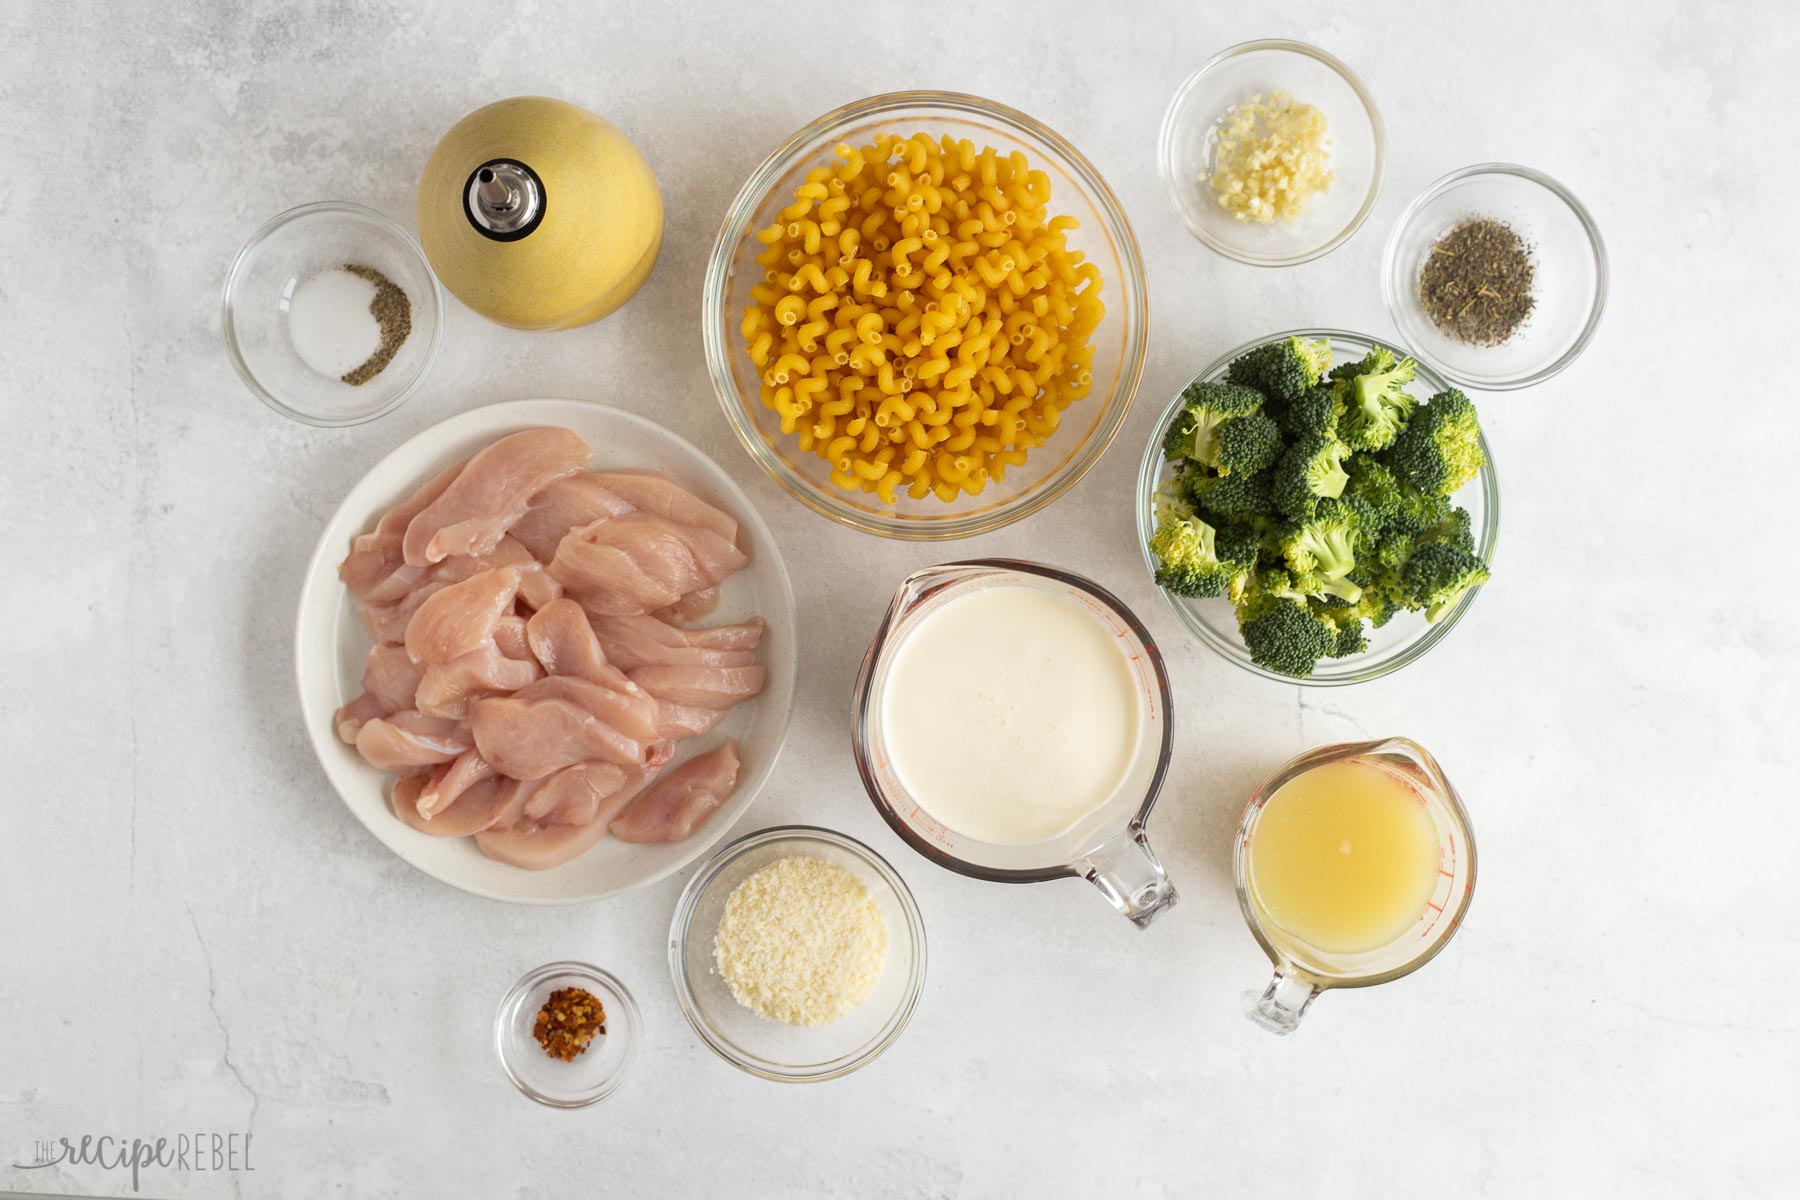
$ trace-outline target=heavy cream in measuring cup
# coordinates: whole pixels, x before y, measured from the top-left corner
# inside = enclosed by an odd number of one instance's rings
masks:
[[[913,800],[950,830],[990,843],[1027,844],[1059,836],[1110,799],[1131,767],[1143,717],[1143,701],[1118,638],[1078,601],[1037,588],[1002,584],[955,597],[923,617],[898,648],[883,688],[882,733],[893,770]]]

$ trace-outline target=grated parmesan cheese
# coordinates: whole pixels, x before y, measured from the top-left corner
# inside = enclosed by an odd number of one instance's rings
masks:
[[[1259,94],[1229,109],[1216,128],[1215,171],[1201,180],[1210,184],[1220,206],[1238,220],[1266,224],[1276,220],[1293,221],[1303,214],[1311,197],[1329,189],[1333,180],[1326,117],[1316,106],[1296,101],[1285,92],[1275,91],[1265,98]]]
[[[739,1003],[766,1019],[794,1025],[821,1025],[838,1019],[868,998],[882,974],[889,937],[880,910],[856,876],[841,866],[816,857],[790,856],[769,864],[744,879],[728,897],[715,937],[714,958],[720,974]]]

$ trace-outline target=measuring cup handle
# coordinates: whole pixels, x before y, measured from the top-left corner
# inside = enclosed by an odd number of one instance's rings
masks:
[[[1247,1013],[1254,1022],[1279,1035],[1293,1033],[1321,989],[1310,980],[1288,968],[1278,967],[1268,986],[1259,997],[1254,993],[1246,993]]]
[[[1107,842],[1084,860],[1086,867],[1085,878],[1097,886],[1117,910],[1142,929],[1178,900],[1177,893],[1141,826],[1133,824],[1124,834]]]

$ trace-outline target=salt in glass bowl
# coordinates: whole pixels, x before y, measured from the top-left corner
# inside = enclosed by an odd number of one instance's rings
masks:
[[[711,253],[704,284],[702,323],[708,368],[725,414],[749,454],[777,484],[816,513],[868,533],[909,540],[945,540],[990,532],[1039,510],[1067,492],[1098,460],[1122,425],[1143,371],[1148,326],[1146,285],[1140,250],[1121,204],[1093,166],[1065,139],[1029,116],[987,99],[957,93],[913,91],[875,96],[826,113],[782,143],[748,179],[729,208]],[[764,278],[753,257],[763,248],[753,235],[773,222],[809,169],[840,161],[831,152],[840,141],[861,147],[883,132],[965,138],[1003,154],[1019,150],[1052,180],[1051,213],[1076,217],[1081,225],[1067,236],[1070,247],[1082,250],[1101,272],[1105,316],[1090,338],[1095,350],[1091,393],[1064,409],[1061,427],[1019,467],[1009,467],[1004,480],[947,504],[931,496],[883,504],[872,494],[845,490],[829,482],[830,466],[780,430],[780,418],[759,398],[760,371],[749,357],[739,329],[752,287]]]
[[[1375,680],[1415,661],[1444,640],[1470,608],[1481,588],[1465,591],[1448,613],[1432,624],[1419,612],[1401,611],[1380,628],[1367,628],[1369,648],[1358,655],[1320,660],[1310,677],[1296,678],[1266,669],[1253,661],[1237,627],[1235,608],[1226,597],[1190,598],[1157,589],[1184,626],[1199,640],[1242,669],[1271,680],[1303,686],[1342,686]],[[1176,393],[1153,428],[1143,456],[1134,499],[1139,546],[1145,565],[1153,577],[1158,565],[1147,544],[1155,526],[1154,493],[1171,471],[1162,454],[1163,435],[1184,404],[1181,392]],[[1481,442],[1485,462],[1475,478],[1452,497],[1452,503],[1469,510],[1476,553],[1492,566],[1499,525],[1499,488],[1491,449],[1484,435]],[[1257,339],[1221,355],[1196,376],[1194,382],[1220,380],[1231,362],[1255,347],[1293,337],[1331,340],[1335,363],[1358,360],[1379,344],[1403,352],[1392,343],[1337,329],[1301,329]],[[1409,393],[1422,400],[1452,387],[1451,383],[1420,360]]]
[[[329,427],[359,424],[391,412],[417,392],[439,354],[442,338],[443,291],[418,243],[402,227],[379,212],[348,202],[310,203],[282,213],[258,230],[235,258],[224,285],[223,334],[232,363],[248,388],[273,410],[301,423]],[[316,372],[296,352],[288,328],[289,305],[298,286],[314,274],[355,263],[379,270],[407,295],[411,309],[411,331],[385,368],[358,387]]]
[[[908,887],[887,861],[863,843],[824,828],[780,825],[748,835],[720,849],[689,882],[678,901],[670,929],[669,962],[678,1003],[691,1026],[711,1051],[750,1074],[778,1082],[817,1082],[842,1077],[870,1063],[891,1045],[908,1025],[921,993],[926,970],[926,942],[922,917]],[[715,966],[714,939],[727,899],[742,881],[765,866],[789,856],[819,857],[853,873],[878,905],[888,934],[888,948],[881,976],[869,998],[837,1020],[818,1026],[789,1025],[765,1019],[738,1002]]]
[[[610,973],[584,962],[552,962],[528,972],[504,997],[495,1016],[494,1033],[496,1050],[508,1079],[525,1095],[541,1105],[559,1108],[582,1108],[608,1098],[618,1090],[637,1059],[642,1038],[642,1019],[631,993]],[[532,1034],[536,1016],[554,990],[571,987],[584,989],[599,999],[605,1014],[605,1033],[596,1035],[582,1054],[567,1062],[550,1057]]]
[[[1538,171],[1511,164],[1489,163],[1461,168],[1430,185],[1402,214],[1387,242],[1382,271],[1382,293],[1396,328],[1414,356],[1463,386],[1490,391],[1513,390],[1540,382],[1562,371],[1582,353],[1597,329],[1607,298],[1608,262],[1602,238],[1590,214],[1569,189]],[[1418,295],[1418,278],[1437,241],[1468,216],[1493,217],[1510,226],[1529,247],[1534,269],[1534,308],[1510,339],[1493,346],[1464,343],[1443,332],[1424,310]]]
[[[1385,166],[1385,138],[1382,120],[1365,85],[1346,64],[1322,50],[1297,41],[1271,39],[1244,43],[1224,50],[1202,66],[1177,91],[1166,111],[1159,138],[1159,166],[1167,198],[1191,233],[1209,248],[1231,259],[1254,266],[1285,267],[1316,259],[1347,241],[1366,220],[1380,192]],[[1263,224],[1239,219],[1220,205],[1206,177],[1215,166],[1217,128],[1231,107],[1280,90],[1324,112],[1330,147],[1328,165],[1335,178],[1328,189],[1310,198],[1305,213],[1293,221]]]

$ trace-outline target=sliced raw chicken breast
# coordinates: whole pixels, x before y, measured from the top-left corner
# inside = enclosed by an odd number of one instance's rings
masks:
[[[476,701],[471,708],[471,728],[477,747],[503,773],[517,779],[540,779],[575,763],[601,759],[622,766],[641,766],[649,760],[649,744],[631,737],[567,699],[549,697],[537,700],[498,695]]]
[[[397,817],[410,827],[430,835],[446,837],[465,837],[489,828],[506,828],[517,822],[534,785],[499,777],[491,777],[469,786],[446,808],[429,818],[418,812],[418,799],[430,780],[424,776],[410,776],[397,780],[390,794],[390,804]]]
[[[362,726],[369,721],[385,716],[388,711],[377,698],[366,691],[355,699],[340,708],[334,716],[334,725],[339,738],[346,743],[354,744]]]
[[[509,828],[495,828],[476,834],[477,847],[488,857],[525,869],[542,870],[561,865],[588,851],[605,836],[612,815],[638,795],[655,774],[650,769],[628,771],[626,786],[602,802],[594,820],[584,825],[544,825],[523,818]]]
[[[472,748],[473,742],[467,729],[458,722],[428,717],[411,709],[365,722],[357,733],[355,744],[358,752],[370,765],[382,770],[408,772],[417,768],[448,762]]]
[[[405,501],[384,513],[373,530],[354,539],[351,552],[339,567],[340,577],[355,595],[367,596],[405,563],[401,540],[412,519],[438,498],[463,469],[466,460],[453,465],[426,482]],[[414,584],[408,582],[405,588],[389,596],[388,600],[396,599]]]
[[[658,702],[626,678],[621,689],[570,676],[548,676],[514,692],[513,698],[527,702],[548,699],[562,700],[574,705],[634,740],[647,743],[658,740]]]
[[[526,513],[530,499],[554,481],[585,469],[589,458],[589,447],[572,431],[559,428],[532,429],[500,439],[472,457],[444,491],[414,517],[407,526],[401,543],[405,562],[414,566],[438,562],[455,554],[480,555],[492,550],[512,525]]]
[[[547,562],[554,556],[558,543],[570,530],[631,511],[628,503],[605,487],[595,475],[581,472],[555,481],[532,498],[526,511],[510,529],[510,536],[522,543],[536,559]]]
[[[649,615],[597,616],[592,619],[592,626],[606,648],[609,659],[628,672],[647,665],[672,666],[739,667],[754,663],[753,647],[760,641],[763,625],[759,618],[741,625],[704,630],[682,630]]]
[[[485,571],[441,589],[422,603],[406,628],[405,651],[417,662],[433,664],[446,662],[476,652],[493,640],[495,624],[511,610],[519,585],[519,569],[513,565]]]
[[[415,694],[416,707],[424,714],[458,720],[467,720],[472,704],[482,697],[515,691],[541,677],[541,669],[534,660],[508,657],[495,642],[491,640],[478,650],[447,662],[431,664],[426,670]]]
[[[679,625],[708,616],[717,608],[720,601],[720,589],[716,586],[689,593],[670,606],[655,611],[652,615],[670,624]]]
[[[381,706],[384,715],[414,707],[414,698],[425,668],[411,659],[401,644],[385,643],[374,646],[368,653],[362,678],[363,690]]]
[[[404,641],[406,630],[412,618],[425,601],[448,585],[440,581],[426,579],[393,603],[381,604],[365,602],[359,606],[359,614],[366,630],[373,641],[399,643]]]
[[[621,669],[609,663],[586,613],[575,601],[564,598],[556,600],[535,612],[527,623],[526,631],[531,651],[549,676],[569,676],[620,689],[632,686]]]
[[[650,471],[617,471],[598,473],[594,476],[597,482],[625,501],[633,509],[707,529],[729,543],[735,544],[739,525],[733,517],[700,499],[665,475]]]
[[[737,783],[740,766],[737,743],[733,741],[683,763],[651,787],[625,814],[612,822],[609,831],[620,840],[629,843],[676,842],[684,840],[731,795]]]
[[[728,710],[697,707],[658,701],[657,716],[657,737],[671,741],[700,736],[712,730],[726,717]]]
[[[562,539],[548,570],[588,611],[604,615],[629,615],[646,613],[673,605],[687,594],[715,586],[747,563],[748,559],[729,542],[703,527],[683,524],[652,514],[635,512],[573,530]]]
[[[629,673],[631,679],[660,701],[672,704],[717,709],[726,709],[761,692],[766,681],[766,669],[760,664],[733,667],[645,666]]]
[[[505,657],[523,662],[536,662],[529,643],[526,619],[515,615],[502,616],[495,624],[493,638],[496,646]]]
[[[602,818],[608,821],[628,804],[632,794],[626,791],[627,781],[640,774],[610,763],[589,762],[568,767],[543,780],[523,809],[523,818],[541,825],[585,825]],[[602,804],[615,797],[621,798],[602,814]]]
[[[478,784],[496,777],[499,772],[476,750],[472,749],[462,753],[449,763],[433,772],[419,794],[417,805],[420,816],[431,820],[449,808],[468,790]]]

